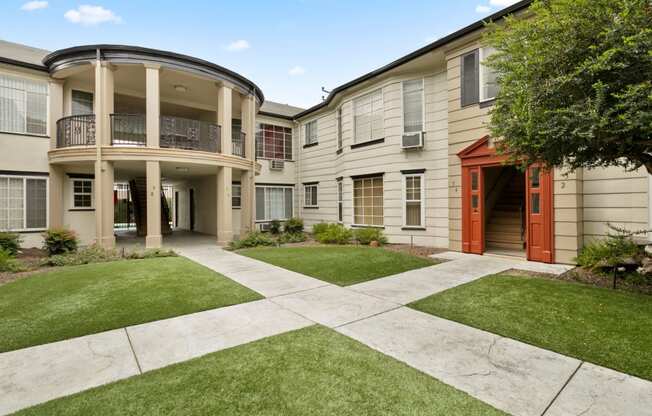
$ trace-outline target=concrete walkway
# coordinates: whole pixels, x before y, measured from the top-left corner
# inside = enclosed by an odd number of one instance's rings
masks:
[[[652,383],[516,341],[403,307],[407,303],[490,274],[513,268],[558,273],[565,271],[567,267],[445,252],[439,256],[452,261],[344,288],[262,262],[224,251],[210,244],[179,244],[175,249],[181,254],[214,270],[266,296],[264,300],[182,316],[60,342],[0,354],[0,414],[213,352],[318,323],[332,328],[401,361],[498,408],[515,415],[652,415]]]

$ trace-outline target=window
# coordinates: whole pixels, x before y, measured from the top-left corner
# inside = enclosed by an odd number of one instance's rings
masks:
[[[93,105],[93,94],[85,91],[72,90],[72,115],[80,115],[93,114],[94,110]]]
[[[376,177],[356,178],[353,181],[353,198],[354,212],[353,223],[356,225],[382,226],[384,217],[383,204],[383,179],[381,175]]]
[[[314,120],[305,125],[305,143],[306,145],[318,143],[317,128],[317,122],[318,121]]]
[[[342,122],[342,109],[340,106],[337,110],[337,147],[338,149],[342,149],[343,145],[343,141]]]
[[[267,222],[273,220],[285,220],[291,218],[293,214],[293,188],[286,186],[256,186],[256,221],[261,222]]]
[[[232,208],[241,208],[241,184],[237,183],[238,184],[234,183],[233,185],[232,183]]]
[[[403,176],[404,198],[404,226],[409,227],[425,227],[425,221],[424,190],[424,174],[407,174]]]
[[[343,183],[342,179],[338,179],[337,182],[337,196],[338,218],[338,222],[343,222]]]
[[[72,179],[73,195],[73,208],[76,209],[93,208],[93,179]]]
[[[462,77],[461,88],[461,105],[465,106],[485,101],[489,101],[495,98],[498,92],[499,88],[497,81],[496,73],[488,67],[482,64],[491,54],[495,53],[495,49],[490,47],[484,47],[462,56],[462,66],[461,73]]]
[[[268,124],[257,123],[256,130],[256,157],[261,159],[292,160],[292,129],[287,127],[279,126]]]
[[[47,178],[11,176],[0,176],[0,230],[5,231],[17,231],[38,230],[47,228]]]
[[[418,80],[404,81],[402,85],[403,103],[403,129],[404,133],[409,133],[422,132],[424,129],[424,125],[423,121],[424,117],[424,84],[422,79]]]
[[[382,90],[379,89],[354,100],[354,130],[355,128],[354,139],[355,143],[359,143],[376,139],[380,139],[384,137],[384,122],[383,101]]]
[[[480,66],[479,71],[480,93],[480,102],[495,99],[499,89],[497,82],[496,72],[483,64],[487,58],[496,52],[495,48],[490,47],[480,48]]]
[[[47,132],[47,116],[48,86],[46,82],[25,79],[6,75],[0,75],[0,131],[16,133],[24,133],[40,135],[45,135]]]
[[[304,184],[304,207],[318,207],[318,184]]]

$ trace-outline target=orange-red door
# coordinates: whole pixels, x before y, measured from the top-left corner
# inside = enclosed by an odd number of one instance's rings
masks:
[[[530,165],[526,173],[526,210],[527,234],[526,239],[528,260],[551,263],[553,261],[552,248],[552,172],[548,169],[544,169],[540,164]]]
[[[463,251],[469,253],[482,254],[484,251],[484,199],[482,167],[464,167],[462,174],[462,208],[463,214],[462,218],[463,242]]]

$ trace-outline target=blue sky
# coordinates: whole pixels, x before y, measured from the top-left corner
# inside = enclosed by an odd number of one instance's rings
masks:
[[[117,0],[48,0],[3,0],[0,4],[0,39],[52,50],[83,44],[106,43],[136,45],[179,52],[211,61],[244,75],[261,87],[267,99],[304,107],[314,105],[322,99],[321,85],[330,89],[372,70],[515,2],[511,0],[434,0],[430,1],[386,0],[369,1],[337,0],[240,1],[194,0],[177,1]]]

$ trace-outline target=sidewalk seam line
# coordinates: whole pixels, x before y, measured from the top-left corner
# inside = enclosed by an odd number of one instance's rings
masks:
[[[362,318],[357,319],[338,325],[331,327],[331,329],[337,329],[347,325],[352,324],[368,319],[384,314],[390,312],[394,311],[401,308],[406,307],[403,305],[399,305],[395,307],[387,310],[376,313]]]
[[[566,387],[571,381],[575,375],[579,370],[584,363],[584,361],[580,361],[580,363],[576,368],[571,374],[554,397],[541,414],[541,416],[543,416],[547,413],[550,408],[561,394]]]
[[[130,348],[134,357],[135,361],[137,365],[138,370],[141,375],[143,374],[142,368],[141,367],[137,356],[133,347],[133,345],[126,327],[125,326],[124,330],[128,340]]]

